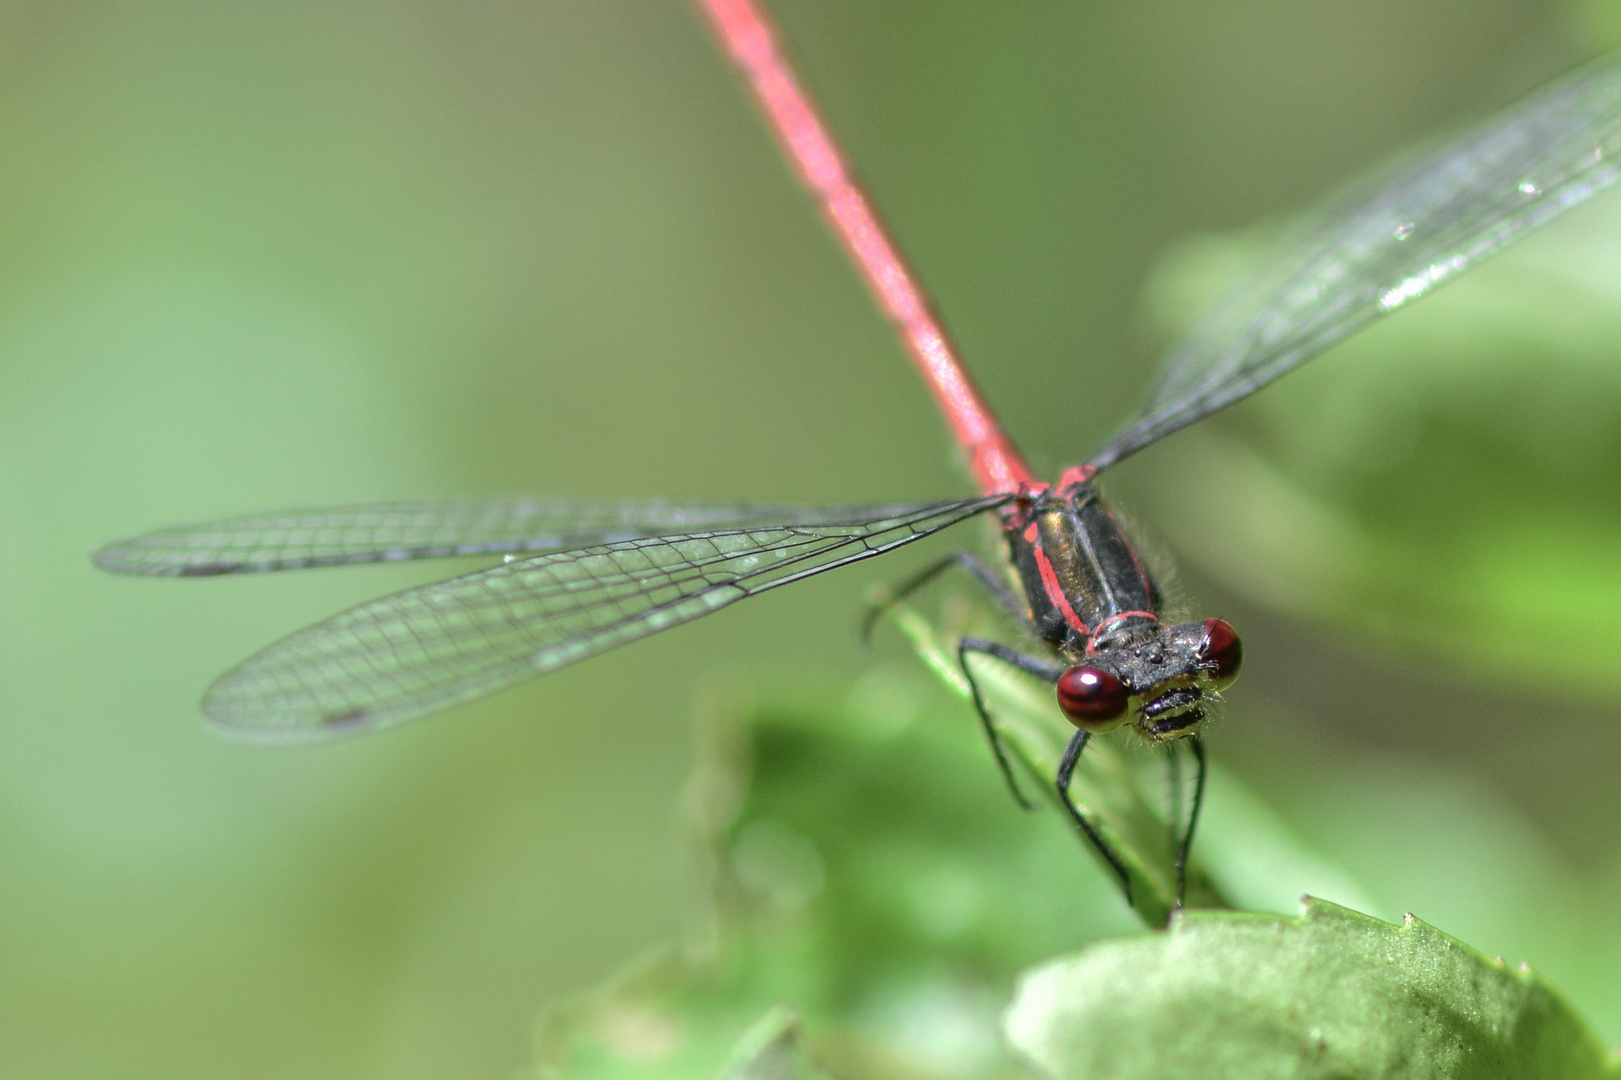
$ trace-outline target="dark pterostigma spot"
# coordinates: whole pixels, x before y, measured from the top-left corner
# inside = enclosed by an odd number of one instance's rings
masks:
[[[210,563],[188,564],[180,568],[178,575],[188,577],[217,576],[232,573],[241,569],[240,564],[216,563]]]
[[[357,708],[321,718],[321,725],[324,729],[335,730],[357,726],[369,719],[369,713],[363,709]]]

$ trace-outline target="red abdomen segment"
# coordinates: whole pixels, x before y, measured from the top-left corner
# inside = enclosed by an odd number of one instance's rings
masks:
[[[1082,655],[1099,630],[1138,617],[1156,620],[1163,604],[1158,588],[1127,537],[1091,485],[1076,482],[1057,492],[1042,492],[1008,518],[1005,535],[1028,600],[1034,625],[1042,638],[1059,649],[1075,655]]]
[[[723,46],[739,69],[785,154],[862,276],[886,317],[894,324],[904,345],[943,412],[982,494],[1011,494],[1036,480],[979,392],[923,290],[847,166],[843,154],[809,95],[800,85],[779,46],[774,27],[754,0],[697,0]]]

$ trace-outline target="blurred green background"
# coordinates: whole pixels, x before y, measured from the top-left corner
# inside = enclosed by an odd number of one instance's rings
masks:
[[[691,761],[693,702],[720,686],[768,696],[838,692],[873,662],[854,642],[860,597],[951,542],[807,584],[390,736],[287,752],[233,746],[202,730],[194,703],[213,675],[297,626],[439,571],[395,566],[245,580],[150,582],[99,577],[86,557],[101,542],[156,526],[286,506],[401,497],[522,493],[844,503],[946,497],[966,489],[930,403],[683,3],[369,4],[8,3],[0,41],[0,646],[0,1076],[500,1078],[525,1065],[537,1010],[684,928],[692,893],[670,813]],[[1244,631],[1250,666],[1211,745],[1388,914],[1409,910],[1472,944],[1546,970],[1612,1041],[1621,1041],[1621,946],[1610,918],[1621,880],[1621,204],[1612,196],[1243,406],[1122,466],[1108,481],[1117,501],[1181,560],[1184,589]],[[1613,5],[1494,0],[1090,4],[779,2],[775,6],[806,73],[1005,420],[1044,469],[1080,459],[1131,409],[1168,337],[1231,247],[1186,236],[1235,229],[1300,206],[1411,140],[1490,109],[1621,38]],[[922,679],[890,641],[877,660]]]

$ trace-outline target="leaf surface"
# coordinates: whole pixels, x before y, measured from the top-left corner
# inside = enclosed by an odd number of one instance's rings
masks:
[[[1097,943],[1026,972],[1003,1022],[1010,1045],[1041,1074],[1058,1080],[1073,1078],[1244,1080],[1358,1078],[1370,1080],[1584,1080],[1617,1075],[1616,1059],[1546,980],[1526,966],[1513,967],[1484,955],[1411,916],[1398,926],[1319,900],[1308,900],[1297,918],[1234,912],[1189,912],[1174,921],[1170,932]]]

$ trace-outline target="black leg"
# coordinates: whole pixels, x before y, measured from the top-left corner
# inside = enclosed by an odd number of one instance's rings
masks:
[[[1177,907],[1181,907],[1185,896],[1187,863],[1202,806],[1206,782],[1207,760],[1201,736],[1189,736],[1187,742],[1197,764],[1194,790],[1187,827],[1177,851],[1175,866],[1177,883]]]
[[[1120,877],[1128,904],[1131,902],[1131,882],[1129,873],[1118,855],[1074,804],[1069,794],[1070,781],[1081,754],[1089,739],[1089,733],[1078,729],[1066,747],[1056,775],[1056,787],[1062,802],[1081,831],[1114,869]]]
[[[869,643],[877,621],[890,607],[906,598],[946,571],[955,568],[965,569],[988,591],[1002,609],[1023,627],[1029,624],[1029,616],[1024,602],[1001,576],[980,557],[969,551],[958,551],[927,566],[889,591],[883,600],[868,607],[861,628],[861,641]]]
[[[1182,762],[1178,743],[1174,741],[1165,746],[1168,796],[1167,837],[1177,874],[1177,902],[1179,907],[1182,894],[1182,874],[1178,858],[1182,832],[1184,792]]]
[[[1167,761],[1167,778],[1169,809],[1169,832],[1174,841],[1177,835],[1182,817],[1183,781],[1180,757],[1176,741],[1166,745]]]
[[[991,656],[1017,669],[1054,685],[1069,668],[1065,665],[1055,663],[1023,653],[999,642],[966,635],[959,643],[959,654],[964,650]]]
[[[974,705],[999,767],[1016,802],[1025,810],[1034,810],[1034,805],[1023,794],[1018,785],[1004,745],[996,730],[977,682],[967,662],[968,653],[979,653],[996,658],[1018,669],[1050,682],[1056,682],[1066,669],[1026,655],[1000,643],[975,637],[964,637],[959,641],[958,652],[959,664],[969,684]]]

